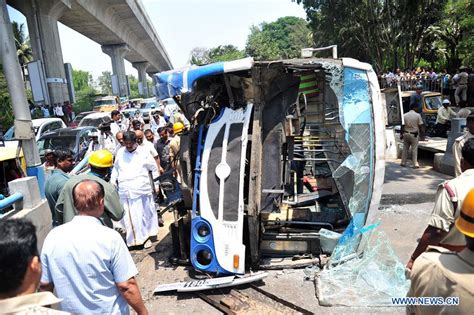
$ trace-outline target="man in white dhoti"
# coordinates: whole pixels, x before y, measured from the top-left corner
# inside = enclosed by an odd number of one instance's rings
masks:
[[[124,146],[117,151],[113,168],[110,182],[118,186],[118,192],[125,211],[125,215],[121,221],[126,230],[126,238],[127,246],[133,246],[144,245],[145,249],[151,247],[151,242],[150,237],[156,237],[158,230],[158,220],[152,193],[152,189],[149,177],[151,171],[154,179],[159,175],[155,161],[147,150],[137,144],[135,132],[129,130],[123,134]]]

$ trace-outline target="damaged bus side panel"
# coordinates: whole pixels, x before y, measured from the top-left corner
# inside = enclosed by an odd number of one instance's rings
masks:
[[[188,227],[190,259],[195,269],[222,274],[244,274],[246,267],[258,268],[272,263],[272,258],[299,257],[316,257],[329,250],[321,247],[321,236],[328,231],[341,233],[349,229],[359,229],[371,220],[380,199],[384,170],[384,126],[380,93],[375,74],[370,66],[351,59],[300,59],[271,62],[255,62],[250,58],[241,60],[161,73],[155,76],[159,98],[174,97],[193,126],[181,139],[182,192],[193,198],[184,198],[181,207],[192,209]]]

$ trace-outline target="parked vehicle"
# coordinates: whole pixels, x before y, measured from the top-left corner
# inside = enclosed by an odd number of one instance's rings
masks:
[[[92,113],[94,113],[94,111],[85,111],[87,112],[82,112],[76,115],[73,121],[69,123],[69,127],[73,128],[78,127],[79,124],[82,119],[86,116]]]
[[[95,103],[93,109],[96,112],[110,112],[116,109],[119,109],[119,107],[121,103],[120,98],[119,98],[115,96],[106,96],[104,97],[100,97],[96,98]]]
[[[67,127],[63,120],[59,118],[41,118],[37,119],[33,119],[32,122],[35,134],[36,140],[38,140],[43,134],[48,132],[54,130]],[[15,140],[15,128],[13,125],[4,135],[4,140]]]
[[[398,126],[402,124],[401,116],[405,113],[409,112],[410,99],[417,91],[403,91],[399,92],[397,88],[388,88],[381,91],[385,96],[389,125]],[[442,94],[438,92],[426,91],[421,92],[422,104],[421,112],[426,128],[426,135],[431,136],[435,133],[434,128],[436,123],[437,113],[438,109],[442,106]],[[395,127],[397,131],[400,127]]]
[[[17,147],[0,147],[0,194],[7,196],[9,195],[8,182],[15,179],[23,177],[24,174],[26,174],[26,163],[24,158],[23,151],[21,150],[17,160]]]
[[[160,100],[180,95],[179,107],[195,127],[180,135],[180,169],[182,200],[178,213],[186,219],[177,219],[173,242],[179,248],[182,242],[190,240],[188,257],[196,270],[221,274],[243,274],[247,268],[271,267],[272,258],[278,258],[281,268],[286,260],[290,266],[293,258],[316,257],[323,253],[330,254],[332,249],[322,248],[324,230],[353,235],[365,225],[372,223],[379,203],[384,174],[385,127],[380,91],[376,75],[371,66],[350,58],[332,59],[302,59],[254,62],[252,57],[240,60],[219,63],[177,71],[173,70],[154,75]],[[352,244],[344,255],[355,255],[359,244]],[[312,264],[315,260],[308,259],[305,263]],[[187,227],[183,227],[184,222],[191,222]],[[184,236],[176,239],[175,234]]]
[[[111,114],[108,112],[102,112],[100,113],[93,113],[89,114],[82,118],[78,125],[80,127],[87,127],[85,126],[97,127],[101,124],[103,123],[110,122],[111,120]]]
[[[67,128],[60,129],[44,134],[37,142],[39,153],[42,160],[44,160],[44,153],[46,149],[56,150],[59,149],[70,149],[73,153],[76,162],[81,160],[86,152],[90,141],[90,132],[98,132],[97,128],[88,126],[87,127]]]
[[[150,119],[150,112],[155,109],[158,108],[158,103],[155,98],[150,98],[142,101],[140,106],[140,110],[142,114],[143,120],[144,118],[145,123],[148,123]]]

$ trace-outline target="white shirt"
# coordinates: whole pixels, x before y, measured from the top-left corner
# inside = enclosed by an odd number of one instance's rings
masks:
[[[57,106],[55,107],[56,111],[55,111],[57,116],[64,116],[64,114],[61,106]]]
[[[142,147],[151,154],[152,157],[154,158],[158,156],[158,153],[155,148],[153,144],[147,140],[145,138],[140,146]]]
[[[452,117],[456,117],[457,115],[449,106],[447,109],[443,106],[438,109],[436,123],[442,124],[446,124],[448,120],[452,119],[450,118]]]
[[[154,134],[158,136],[158,129],[166,126],[166,121],[165,123],[164,117],[160,116],[159,121],[159,123],[156,123],[155,119],[152,116],[150,119],[150,128]]]
[[[45,240],[41,255],[41,259],[43,270],[41,282],[54,284],[58,297],[64,300],[60,304],[60,309],[76,314],[96,314],[100,313],[113,314],[129,314],[129,306],[118,290],[116,283],[124,282],[135,276],[138,272],[130,254],[120,235],[115,231],[102,225],[99,219],[91,216],[77,216],[71,221],[55,228],[48,234]]]
[[[116,137],[116,135],[120,130],[121,132],[121,126],[115,121],[110,124],[111,132],[114,137]]]
[[[109,152],[113,152],[115,149],[117,145],[116,138],[113,136],[109,134],[110,135],[106,135],[102,133],[100,133],[98,141],[101,146],[101,149],[105,149],[111,151]]]
[[[147,149],[137,145],[137,150],[130,152],[124,147],[120,148],[116,153],[114,165],[111,176],[110,182],[114,184],[118,181],[119,194],[129,195],[130,197],[135,198],[144,195],[152,194],[152,190],[148,174],[151,171],[154,178],[158,177],[158,169],[155,161]]]

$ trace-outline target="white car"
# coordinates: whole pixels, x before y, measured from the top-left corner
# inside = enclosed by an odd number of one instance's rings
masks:
[[[85,126],[97,127],[102,123],[110,122],[111,120],[111,113],[109,112],[95,112],[97,113],[92,113],[87,115],[79,122],[78,127],[87,127]]]
[[[32,122],[35,134],[36,141],[45,133],[58,129],[67,127],[63,120],[59,118],[41,118],[37,119],[33,119]],[[7,130],[7,131],[4,135],[4,140],[8,141],[15,140],[15,127],[13,126]]]

